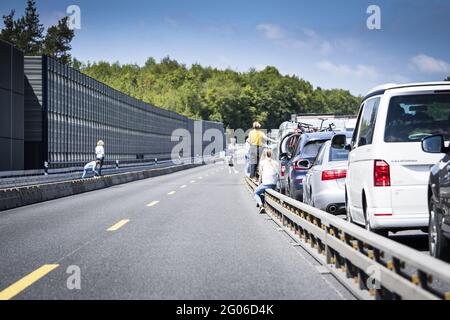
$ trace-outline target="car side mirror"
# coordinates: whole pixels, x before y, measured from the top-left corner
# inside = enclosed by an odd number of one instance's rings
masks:
[[[348,148],[347,139],[347,138],[345,134],[337,134],[332,138],[331,142],[332,148],[336,149],[341,150]]]
[[[302,160],[298,162],[298,165],[303,168],[307,168],[307,169],[311,168],[311,163],[310,161],[305,159],[306,160]]]
[[[444,144],[444,137],[441,135],[435,135],[424,138],[422,141],[422,150],[427,153],[431,153],[436,154],[441,153],[445,153],[448,151]]]

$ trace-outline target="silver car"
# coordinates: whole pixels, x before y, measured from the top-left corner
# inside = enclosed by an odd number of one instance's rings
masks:
[[[348,165],[348,161],[349,151],[335,149],[331,147],[331,141],[327,141],[321,148],[316,158],[312,164],[305,164],[311,167],[306,176],[304,182],[304,202],[307,204],[332,214],[345,214],[345,183]]]

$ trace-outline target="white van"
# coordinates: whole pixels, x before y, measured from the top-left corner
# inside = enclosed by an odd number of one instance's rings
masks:
[[[346,199],[347,217],[349,221],[365,226],[369,230],[386,235],[388,230],[395,231],[409,229],[426,229],[429,223],[428,202],[429,198],[428,183],[430,168],[444,156],[443,154],[430,154],[423,151],[421,145],[422,139],[429,136],[442,134],[448,142],[450,134],[450,82],[399,85],[390,84],[375,88],[365,97],[361,106],[351,144],[347,146],[343,135],[338,135],[333,140],[333,147],[345,147],[350,150],[348,171],[346,181]]]

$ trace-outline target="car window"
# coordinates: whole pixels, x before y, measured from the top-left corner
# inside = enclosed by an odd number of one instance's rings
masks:
[[[313,164],[314,166],[318,165],[322,165],[323,163],[325,152],[325,150],[326,148],[324,143],[320,148],[317,156]]]
[[[438,134],[443,135],[447,141],[450,137],[450,94],[423,94],[421,95],[413,95],[393,97],[390,102],[386,124],[384,141],[390,143],[399,142],[419,142],[425,137]]]
[[[347,161],[349,157],[349,150],[345,149],[340,149],[330,148],[329,158],[329,162],[340,161]]]
[[[356,122],[355,128],[353,134],[351,141],[351,145],[352,147],[356,146],[356,140],[359,132],[359,128],[361,120],[363,108],[364,108],[364,104],[363,103],[360,107],[360,108]]]
[[[380,98],[375,98],[367,101],[364,105],[361,116],[358,130],[357,141],[357,147],[359,147],[372,144],[372,142],[378,110]]]
[[[326,141],[322,140],[316,140],[318,141],[313,141],[309,142],[304,146],[302,151],[301,153],[303,158],[306,159],[315,159],[321,147]]]

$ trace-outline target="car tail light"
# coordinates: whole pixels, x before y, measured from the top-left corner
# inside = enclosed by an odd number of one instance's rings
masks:
[[[286,167],[287,166],[283,165],[281,167],[281,177],[284,177],[285,175]]]
[[[343,169],[341,170],[327,170],[322,172],[322,181],[335,180],[339,179],[346,178],[347,172],[347,170]]]
[[[381,160],[375,160],[374,163],[374,186],[377,187],[387,187],[391,185],[390,174],[390,167],[388,163],[385,162],[387,161]]]
[[[308,169],[299,165],[300,162],[304,160],[305,159],[301,159],[297,161],[295,161],[293,162],[293,166],[294,170],[299,171],[303,171],[308,170]]]

